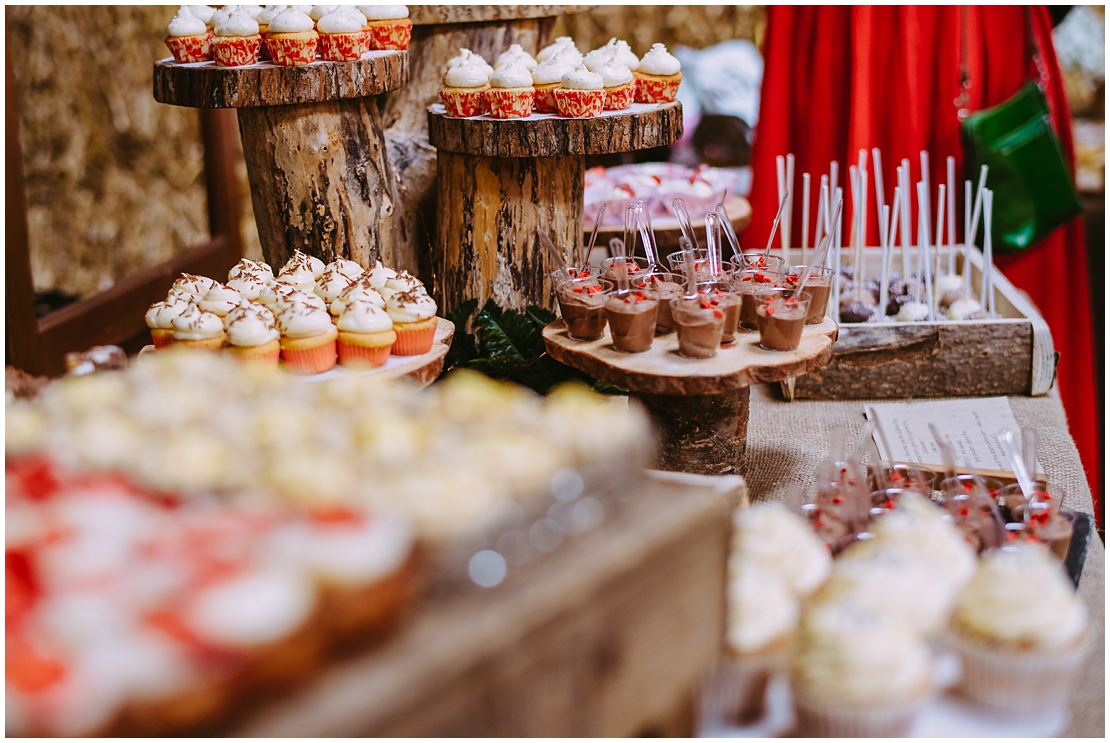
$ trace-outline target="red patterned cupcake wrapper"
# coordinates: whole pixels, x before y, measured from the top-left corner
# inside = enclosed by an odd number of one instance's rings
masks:
[[[526,91],[510,90],[490,90],[485,93],[489,104],[489,114],[496,119],[525,118],[531,115],[533,108],[534,91],[530,90]]]
[[[334,367],[337,359],[336,340],[333,339],[317,347],[299,350],[287,349],[281,349],[281,357],[290,372],[301,374],[312,374],[321,373]]]
[[[534,108],[537,113],[557,113],[558,109],[555,97],[555,92],[556,88],[544,89],[536,88],[534,96]]]
[[[330,61],[347,61],[357,59],[361,56],[364,50],[363,32],[347,34],[320,34],[319,39],[319,54],[322,59]]]
[[[180,63],[193,63],[211,60],[211,42],[214,35],[210,32],[200,35],[174,38],[170,37],[164,41],[173,55],[175,60]]]
[[[360,46],[361,50],[360,55],[370,50],[372,41],[373,33],[369,28],[363,28],[360,33]]]
[[[622,110],[627,108],[633,103],[636,93],[637,85],[635,79],[631,83],[611,90],[604,90],[604,110]]]
[[[408,19],[400,19],[384,24],[377,24],[371,23],[369,27],[370,33],[370,49],[377,50],[407,50],[410,43],[413,23]]]
[[[288,38],[266,38],[266,46],[274,63],[281,66],[289,66],[306,65],[312,63],[315,59],[317,44],[317,38],[306,39],[292,37]]]
[[[441,91],[440,95],[448,116],[457,117],[471,117],[485,114],[488,110],[488,103],[485,89],[466,92],[453,92]]]
[[[412,356],[424,354],[431,350],[437,325],[433,325],[425,329],[419,330],[398,330],[394,327],[397,337],[391,351],[394,356]]]
[[[636,102],[647,103],[674,102],[681,80],[664,80],[637,78],[635,98]]]
[[[595,117],[602,112],[604,104],[604,90],[581,90],[560,88],[555,90],[555,95],[560,115],[569,118],[584,118]]]
[[[217,37],[213,39],[211,47],[213,58],[218,65],[225,67],[231,67],[251,65],[258,62],[262,38],[260,36],[244,37]]]
[[[374,368],[382,366],[387,362],[391,351],[391,346],[384,346],[375,348],[356,345],[338,340],[338,350],[339,364],[344,367],[355,368]]]

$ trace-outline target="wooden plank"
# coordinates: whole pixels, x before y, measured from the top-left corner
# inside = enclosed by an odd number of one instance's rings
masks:
[[[489,118],[454,118],[446,115],[439,104],[433,105],[428,111],[429,141],[437,149],[456,153],[492,157],[549,157],[606,154],[654,148],[669,145],[681,137],[683,132],[681,103],[676,102],[653,105],[636,104],[627,112],[582,119],[551,117],[497,120]]]
[[[238,108],[312,103],[373,96],[403,87],[408,77],[408,51],[371,51],[358,60],[338,62],[319,60],[308,65],[289,67],[266,62],[243,67],[220,67],[213,62],[178,64],[170,58],[154,64],[153,91],[155,100],[166,104],[198,108]]]
[[[490,22],[545,18],[586,11],[595,6],[526,5],[418,5],[409,7],[410,17],[414,25],[429,25]]]
[[[694,684],[716,661],[722,648],[725,623],[725,569],[733,501],[714,488],[647,480],[598,527],[492,590],[474,589],[436,603],[418,605],[403,629],[382,648],[333,668],[292,697],[272,705],[229,733],[254,736],[521,736],[623,736],[662,731],[691,734],[689,726],[677,730],[675,715],[687,711]]]
[[[9,48],[5,49],[6,76],[5,87],[6,122],[5,145],[6,166],[5,171],[5,255],[5,308],[5,356],[6,362],[33,374],[42,374],[32,272],[31,267],[26,195],[19,130],[18,97]],[[7,19],[4,30],[7,36]]]

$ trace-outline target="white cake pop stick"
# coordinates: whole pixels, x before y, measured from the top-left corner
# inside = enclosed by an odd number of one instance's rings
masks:
[[[787,209],[781,234],[784,265],[791,265],[790,253],[792,247],[793,199],[789,198],[787,202]],[[791,152],[786,155],[786,190],[788,194],[794,193],[794,175],[795,157]]]
[[[972,184],[970,180],[965,180],[964,198],[964,235],[963,239],[964,247],[963,280],[963,295],[965,299],[971,299],[971,285],[970,256],[972,240],[971,234],[972,190]]]
[[[868,181],[868,174],[866,170],[860,170],[859,175],[860,199],[860,213],[858,233],[858,238],[854,260],[854,275],[856,283],[856,290],[857,300],[862,300],[863,284],[865,280],[864,249],[866,243],[867,227]],[[861,155],[866,159],[865,152],[861,150]]]
[[[940,262],[941,250],[943,243],[943,232],[945,216],[946,192],[946,185],[941,183],[938,187],[938,206],[936,222],[935,243],[936,248],[935,253],[934,263],[931,267],[934,282],[940,277]],[[935,313],[937,312],[939,299],[934,290],[930,309]]]
[[[818,196],[817,215],[815,229],[814,246],[819,245],[822,237],[829,232],[827,225],[828,218],[827,213],[829,194],[828,175],[822,175]]]
[[[830,187],[830,197],[839,186],[839,166],[838,161],[834,160],[830,164],[830,171],[829,175],[830,179],[829,183]],[[833,201],[826,205],[829,221],[829,230],[831,230],[831,209],[833,205]]]
[[[807,257],[809,224],[811,177],[809,173],[803,173],[802,177],[803,185],[802,212],[801,259],[801,263],[805,264]]]
[[[889,300],[889,260],[890,256],[889,235],[891,212],[890,205],[882,205],[881,210],[880,241],[881,253],[880,290],[878,311],[874,315],[881,321],[886,315],[886,310]]]
[[[927,150],[922,150],[919,154],[921,169],[921,180],[924,184],[925,188],[924,192],[925,198],[925,211],[927,223],[931,223],[932,212],[931,195],[931,186],[929,160],[929,156]]]
[[[980,174],[977,189],[970,228],[971,240],[971,244],[975,244],[977,237],[981,213],[982,199],[988,172],[988,165],[983,165],[980,170]]]
[[[778,189],[777,193],[780,204],[779,213],[780,218],[785,216],[785,201],[786,189],[785,180],[786,178],[785,157],[779,154],[776,158],[776,173]],[[782,245],[782,229],[780,224],[779,228],[780,248]]]
[[[872,149],[872,156],[874,172],[874,179],[876,195],[877,214],[881,216],[883,207],[886,205],[881,159],[881,151],[877,147]]]
[[[839,319],[839,314],[841,287],[841,261],[843,226],[843,191],[838,186],[833,193],[833,203],[837,204],[837,217],[832,227],[833,268],[833,286],[830,298],[834,318]]]
[[[849,167],[849,183],[851,199],[852,214],[849,233],[849,247],[854,250],[856,243],[860,210],[859,179],[859,172],[854,164]]]
[[[994,294],[992,285],[993,275],[993,242],[992,237],[993,191],[984,188],[984,251],[980,302],[982,307],[993,317],[995,310]]]
[[[956,257],[955,252],[956,231],[955,220],[955,158],[950,156],[947,159],[947,199],[948,251],[947,273],[951,276],[955,274]]]
[[[912,227],[910,184],[909,161],[903,158],[899,173],[899,183],[902,198],[901,211],[900,239],[902,250],[902,279],[908,284],[910,277],[910,252],[912,248],[910,234]]]
[[[919,222],[918,249],[919,259],[918,264],[919,272],[922,277],[923,296],[922,300],[929,308],[929,319],[932,319],[934,306],[931,275],[931,247],[928,202],[925,192],[926,187],[923,181],[919,181],[917,185],[919,205],[918,214]]]

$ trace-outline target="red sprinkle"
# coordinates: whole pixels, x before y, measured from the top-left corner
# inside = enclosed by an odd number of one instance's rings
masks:
[[[722,312],[718,310],[714,310],[713,313],[715,318],[720,318],[724,317]]]

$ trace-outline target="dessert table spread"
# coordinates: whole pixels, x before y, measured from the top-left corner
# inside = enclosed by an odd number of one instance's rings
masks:
[[[796,482],[804,489],[812,486],[819,461],[826,456],[832,429],[839,425],[847,426],[849,441],[857,437],[864,423],[865,400],[784,402],[778,393],[765,385],[751,388],[750,399],[751,415],[743,469],[752,501],[781,498],[783,485]],[[1064,736],[1103,737],[1105,729],[1105,549],[1100,539],[1095,535],[1091,540],[1078,591],[1089,613],[1093,639],[1084,667],[1076,684],[1070,707],[1071,718]],[[1051,483],[1064,494],[1063,508],[1093,514],[1092,500],[1074,442],[1069,434],[1058,392],[1055,388],[1044,397],[1013,396],[1008,399],[1019,427],[1036,427],[1043,465]]]

